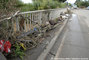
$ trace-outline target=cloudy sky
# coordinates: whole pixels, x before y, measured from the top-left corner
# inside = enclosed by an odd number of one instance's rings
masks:
[[[32,0],[21,0],[25,3],[32,3]],[[66,0],[70,3],[73,3],[77,0]]]
[[[32,3],[32,0],[21,0],[25,3]]]
[[[74,4],[76,0],[67,0],[68,2],[73,4],[73,2]]]

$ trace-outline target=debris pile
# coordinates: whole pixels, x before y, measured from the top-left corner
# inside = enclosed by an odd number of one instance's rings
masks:
[[[41,42],[46,35],[47,32],[51,30],[58,24],[61,22],[62,22],[66,19],[68,19],[69,15],[70,14],[66,14],[62,12],[59,17],[54,20],[49,20],[45,22],[47,23],[39,25],[39,23],[35,21],[33,21],[31,22],[35,24],[35,27],[28,32],[26,32],[22,33],[21,31],[13,32],[11,31],[14,29],[11,29],[11,25],[7,28],[0,28],[0,40],[1,38],[0,43],[0,49],[3,54],[7,57],[11,57],[9,58],[13,57],[17,57],[18,55],[22,60],[22,56],[25,55],[24,52],[25,51],[29,49],[31,49],[35,47],[40,43],[41,43]],[[23,16],[24,19],[28,19],[29,21],[29,18],[24,18]],[[23,27],[24,26],[20,24],[22,27]],[[22,22],[23,24],[24,22],[25,21]],[[24,30],[22,28],[20,29]],[[21,23],[21,21],[19,22]]]

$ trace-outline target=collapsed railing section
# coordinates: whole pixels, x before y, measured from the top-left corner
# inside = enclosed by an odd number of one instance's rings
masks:
[[[52,15],[54,15],[55,10],[57,11],[59,9],[50,9],[52,10],[44,10],[32,11],[19,13],[19,15],[21,15],[26,18],[27,18],[29,19],[25,19],[24,22],[24,31],[26,32],[32,29],[34,29],[34,28],[36,25],[37,22],[39,25],[47,23],[45,22],[51,19],[52,19]],[[20,27],[22,26],[19,25],[21,24],[17,25],[20,26],[18,31],[19,29],[20,31]],[[19,20],[20,20],[20,19],[19,18]]]

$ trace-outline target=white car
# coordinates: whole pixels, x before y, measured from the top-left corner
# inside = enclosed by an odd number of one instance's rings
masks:
[[[89,10],[89,6],[88,5],[87,10]]]

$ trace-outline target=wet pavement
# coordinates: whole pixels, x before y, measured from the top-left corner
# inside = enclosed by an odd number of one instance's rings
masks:
[[[61,51],[57,53],[59,54],[55,54],[59,56],[56,58],[89,58],[89,19],[88,14],[89,16],[89,10],[84,10],[78,9],[80,10],[76,10],[72,11],[76,14],[73,14],[71,19],[70,19],[66,29],[66,31],[63,36],[62,39],[63,40],[64,40],[60,45],[62,44],[62,47],[59,47],[59,51]],[[60,40],[59,38],[58,40]]]

